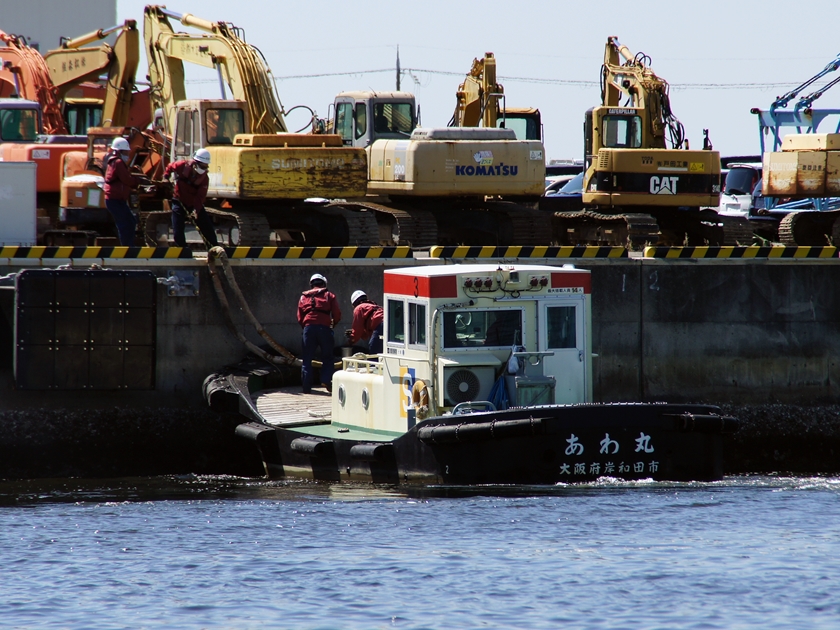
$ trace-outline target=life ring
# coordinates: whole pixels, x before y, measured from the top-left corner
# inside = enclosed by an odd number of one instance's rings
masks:
[[[416,419],[423,419],[428,415],[430,398],[428,388],[425,382],[418,380],[412,385],[412,405],[415,407]]]

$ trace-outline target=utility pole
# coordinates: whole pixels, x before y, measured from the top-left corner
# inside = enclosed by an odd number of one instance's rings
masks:
[[[401,87],[401,72],[400,65],[399,50],[399,46],[397,46],[396,69],[396,91],[399,92]]]

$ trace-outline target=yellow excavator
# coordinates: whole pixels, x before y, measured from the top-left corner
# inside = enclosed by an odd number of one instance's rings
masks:
[[[156,4],[144,9],[144,33],[153,106],[163,111],[164,133],[172,140],[168,160],[190,159],[197,149],[206,148],[211,154],[207,203],[221,241],[229,245],[366,245],[379,243],[378,227],[371,211],[349,209],[328,199],[365,196],[367,165],[364,149],[345,146],[336,134],[290,133],[268,69],[259,50],[244,41],[241,30],[226,22],[211,22],[189,14],[178,14]],[[220,99],[186,99],[184,62],[216,70],[222,94]],[[150,213],[145,224],[146,241],[168,242],[168,212]],[[175,32],[169,19],[201,32]]]
[[[706,132],[703,150],[690,150],[681,124],[671,112],[668,83],[651,71],[649,58],[642,53],[634,55],[614,37],[608,37],[606,45],[601,81],[602,105],[586,111],[584,130],[586,150],[581,209],[554,213],[554,228],[562,244],[594,244],[642,246],[646,244],[715,245],[752,242],[752,233],[747,222],[736,218],[720,218],[714,210],[701,208],[718,206],[720,195],[720,154],[713,150]]]
[[[495,55],[491,52],[486,52],[483,58],[475,58],[470,70],[456,92],[456,107],[448,126],[453,127],[482,127],[492,128],[497,127],[513,129],[518,139],[542,140],[541,112],[535,108],[507,107],[503,86],[497,82],[497,69]]]
[[[140,37],[135,20],[126,20],[123,24],[95,31],[72,39],[64,40],[58,49],[50,50],[44,57],[59,99],[63,106],[65,120],[73,133],[86,134],[88,127],[131,125],[142,129],[152,121],[148,94],[135,92],[135,76],[140,58]],[[103,41],[113,33],[117,34],[112,46]],[[98,83],[101,74],[106,76],[103,86]],[[80,91],[82,96],[73,96],[75,91]],[[101,42],[94,46],[87,45],[95,42]]]
[[[539,122],[521,127],[537,131],[529,137],[519,137],[513,128],[504,128],[503,88],[495,80],[495,57],[488,52],[483,59],[476,59],[457,93],[458,104],[447,128],[420,127],[414,95],[406,92],[343,92],[335,98],[332,127],[347,145],[365,147],[368,155],[368,177],[367,196],[363,199],[347,199],[348,204],[374,212],[379,226],[381,243],[411,243],[415,248],[438,244],[498,245],[551,245],[551,215],[540,211],[537,206],[545,182],[545,162]]]

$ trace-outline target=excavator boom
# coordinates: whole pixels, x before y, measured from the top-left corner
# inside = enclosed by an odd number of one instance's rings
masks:
[[[41,105],[42,127],[38,132],[51,135],[68,133],[62,116],[56,88],[51,79],[50,74],[44,59],[38,51],[30,47],[22,36],[10,35],[0,31],[0,41],[6,46],[0,46],[0,97],[14,96],[37,102]]]
[[[487,52],[482,59],[474,59],[470,71],[456,93],[457,103],[455,111],[449,125],[453,127],[476,127],[480,126],[495,128],[500,114],[500,101],[503,97],[503,86],[496,82],[496,61],[493,52]]]
[[[225,22],[211,22],[189,14],[180,14],[167,10],[164,6],[150,5],[144,10],[144,35],[149,64],[149,76],[152,87],[153,105],[164,110],[167,129],[170,134],[176,125],[174,119],[177,103],[186,99],[183,61],[218,70],[223,99],[230,98],[243,101],[247,104],[252,133],[267,134],[288,131],[282,108],[271,81],[271,73],[258,50],[240,37],[237,28]],[[192,34],[174,31],[169,18],[205,32]],[[226,85],[230,95],[225,92]]]
[[[105,29],[101,29],[64,42],[60,48],[48,52],[44,57],[57,90],[59,99],[64,100],[69,91],[86,81],[97,81],[102,74],[107,74],[102,110],[102,125],[121,127],[128,124],[135,83],[135,76],[140,56],[139,34],[135,20],[126,20],[124,24]],[[113,46],[103,43],[97,46],[86,46],[93,42],[103,40],[114,32],[119,32]]]

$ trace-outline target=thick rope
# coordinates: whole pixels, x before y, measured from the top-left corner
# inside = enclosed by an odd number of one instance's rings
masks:
[[[234,275],[224,248],[218,246],[209,248],[208,255],[208,267],[216,293],[222,307],[223,315],[228,326],[235,335],[248,349],[271,363],[288,365],[301,366],[303,361],[274,340],[253,314],[239,287]],[[240,307],[246,318],[255,328],[259,334],[279,355],[271,354],[253,344],[241,333],[234,323],[231,312],[231,307],[226,295],[219,276],[215,268],[221,262],[224,274],[229,286],[236,297]],[[319,361],[312,360],[313,367],[320,368],[323,364]],[[342,362],[336,362],[333,368],[338,369],[342,367]]]

